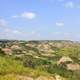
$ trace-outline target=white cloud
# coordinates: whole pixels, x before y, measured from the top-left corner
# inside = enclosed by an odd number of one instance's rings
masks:
[[[73,33],[69,32],[62,32],[56,31],[58,32],[52,32],[53,37],[54,36],[58,36],[60,40],[60,37],[62,39],[69,40],[73,39],[75,35]]]
[[[18,18],[20,16],[12,16],[12,18]]]
[[[7,28],[9,29],[4,29],[3,32],[7,34],[11,34],[14,35],[12,34],[19,35],[23,34],[24,33],[18,30],[15,30],[11,29]]]
[[[36,17],[36,13],[32,12],[24,12],[19,15],[12,16],[12,18],[20,18],[29,19],[32,20],[30,19],[35,19]]]
[[[54,35],[58,35],[63,33],[62,32],[53,32]]]
[[[57,35],[62,35],[67,36],[72,34],[68,32],[64,32],[56,31],[57,32],[53,32],[52,34]]]
[[[8,26],[7,22],[3,19],[0,19],[0,28],[7,28]]]
[[[64,22],[56,22],[56,26],[63,27],[64,26]]]
[[[30,19],[34,19],[36,16],[36,14],[31,12],[25,12],[21,14],[22,19],[23,18]]]
[[[7,23],[4,19],[0,19],[0,39],[36,39],[40,37],[40,33],[39,33],[36,31],[35,30],[31,31],[28,32],[27,30],[27,32],[23,31],[22,31],[19,29],[14,29],[8,24]],[[8,26],[8,27],[7,28],[7,26]]]
[[[32,31],[31,34],[32,35],[36,34],[36,31]]]
[[[66,32],[60,32],[59,31],[51,33],[54,35],[62,35],[67,36],[71,34],[72,33]]]
[[[64,4],[65,8],[76,8],[74,9],[78,8],[77,9],[79,8],[80,10],[80,4],[76,3],[72,1],[69,1]]]
[[[3,36],[4,36],[5,39],[6,35],[8,36],[10,35],[14,36],[12,35],[22,35],[24,33],[20,31],[15,29],[11,29],[11,25],[10,27],[8,23],[7,25],[7,23],[4,19],[0,19],[0,26],[1,32],[0,33],[0,37]]]
[[[19,34],[17,35],[22,34],[23,34],[21,31],[17,30],[13,30],[12,33],[15,34]]]
[[[75,5],[74,2],[70,1],[68,2],[66,2],[65,5],[66,8],[74,8]]]

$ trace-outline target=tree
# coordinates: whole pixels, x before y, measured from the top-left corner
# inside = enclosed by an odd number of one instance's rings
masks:
[[[5,55],[5,53],[0,47],[0,55]]]

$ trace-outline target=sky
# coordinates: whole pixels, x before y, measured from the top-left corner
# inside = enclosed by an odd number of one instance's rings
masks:
[[[0,39],[8,39],[25,40],[73,40],[80,41],[80,0],[0,0]]]

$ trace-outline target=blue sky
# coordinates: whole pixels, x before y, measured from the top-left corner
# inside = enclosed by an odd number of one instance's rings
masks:
[[[0,0],[0,39],[12,39],[29,40],[60,40],[80,40],[80,0]]]

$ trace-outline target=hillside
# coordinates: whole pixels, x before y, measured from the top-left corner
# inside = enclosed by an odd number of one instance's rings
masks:
[[[34,41],[26,41],[10,40],[0,40],[0,80],[80,80],[80,43],[78,42],[71,41],[67,40],[53,40],[55,41],[50,40]]]

